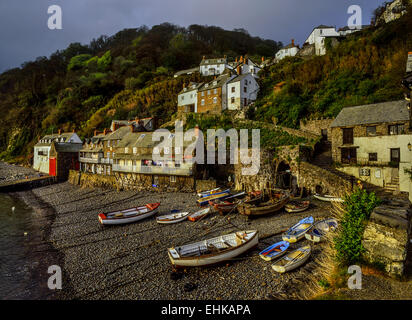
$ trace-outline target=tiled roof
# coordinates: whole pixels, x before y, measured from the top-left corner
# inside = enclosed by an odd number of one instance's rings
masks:
[[[340,127],[369,124],[388,123],[400,122],[409,120],[409,112],[407,108],[407,101],[403,100],[395,101],[373,104],[350,107],[343,108],[331,125],[331,127]]]

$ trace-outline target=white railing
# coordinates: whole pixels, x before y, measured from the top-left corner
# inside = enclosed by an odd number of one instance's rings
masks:
[[[83,157],[79,157],[79,161],[83,163],[92,163],[96,164],[99,163],[99,158]]]
[[[114,171],[120,172],[137,173],[152,174],[179,175],[183,175],[187,176],[192,175],[192,168],[173,168],[169,167],[151,166],[140,166],[142,167],[113,164],[112,169]]]

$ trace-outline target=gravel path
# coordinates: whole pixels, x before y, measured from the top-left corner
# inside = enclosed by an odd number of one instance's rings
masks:
[[[289,214],[283,211],[277,214],[247,221],[245,217],[235,214],[231,216],[231,223],[224,217],[214,214],[198,222],[186,221],[171,225],[160,225],[152,218],[130,225],[107,227],[100,227],[96,216],[101,210],[110,211],[152,202],[161,202],[160,214],[167,213],[172,209],[198,210],[195,204],[196,194],[180,193],[138,193],[131,191],[117,192],[113,190],[83,189],[68,183],[63,183],[32,190],[34,194],[55,209],[57,215],[50,230],[50,242],[64,255],[64,273],[70,284],[63,288],[62,292],[65,298],[92,299],[285,299],[301,298],[301,294],[310,283],[306,277],[316,275],[318,268],[317,258],[321,252],[319,245],[314,247],[313,255],[305,265],[295,271],[281,275],[274,272],[271,268],[271,264],[259,258],[258,253],[267,246],[281,239],[281,232],[305,216],[312,215],[317,219],[327,216],[331,205],[317,202],[312,210],[298,214]],[[219,266],[204,268],[190,268],[179,274],[173,273],[166,249],[172,246],[208,238],[241,229],[258,229],[260,239],[258,247],[235,260]],[[304,244],[304,240],[291,246],[296,247]]]
[[[13,165],[3,162],[0,161],[0,185],[8,183],[14,181],[26,179],[26,177],[30,178],[39,176],[39,173],[33,169],[21,166]]]

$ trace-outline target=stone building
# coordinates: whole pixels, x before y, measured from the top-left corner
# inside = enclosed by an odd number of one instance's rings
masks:
[[[78,168],[78,153],[82,146],[82,142],[76,133],[63,133],[59,130],[58,134],[45,135],[34,147],[34,151],[33,168],[40,172],[55,176],[62,180],[67,178],[69,170]]]
[[[201,113],[220,114],[223,110],[227,109],[227,83],[236,76],[229,71],[228,72],[218,77],[212,81],[203,85],[203,86],[198,89],[197,100],[197,112]]]
[[[105,138],[107,134],[111,133],[111,131],[105,128],[104,131],[98,134],[95,130],[94,136],[89,139],[85,139],[83,146],[79,153],[80,171],[85,172],[96,174],[110,174],[111,170],[111,165],[106,163],[104,160],[105,156],[103,149],[104,143],[103,139]]]
[[[411,182],[409,176],[405,173],[405,169],[411,169],[412,161],[412,139],[410,115],[407,101],[402,100],[375,104],[344,108],[335,119],[331,125],[332,143],[332,157],[334,162],[340,164],[339,170],[372,184],[396,191],[410,192]]]
[[[300,120],[300,130],[302,130],[308,132],[314,133],[314,134],[322,136],[322,138],[326,140],[331,141],[331,129],[330,127],[334,119],[330,118],[323,118],[319,119],[313,119],[307,120],[309,119]]]

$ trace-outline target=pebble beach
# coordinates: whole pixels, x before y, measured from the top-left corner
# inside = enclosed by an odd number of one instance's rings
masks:
[[[281,233],[305,216],[312,215],[316,220],[328,216],[329,204],[317,203],[308,211],[296,214],[281,212],[256,219],[248,219],[238,214],[222,216],[215,213],[197,222],[186,221],[170,225],[160,225],[152,218],[128,225],[103,227],[98,223],[97,214],[103,211],[111,211],[156,202],[161,202],[159,215],[169,213],[171,209],[179,209],[192,212],[199,210],[195,203],[196,197],[195,193],[157,193],[92,189],[83,189],[66,182],[36,189],[30,191],[42,203],[53,209],[55,216],[50,225],[49,242],[60,254],[61,259],[55,263],[60,264],[63,270],[63,288],[59,294],[58,299],[214,299],[303,299],[307,286],[312,285],[309,276],[315,276],[319,267],[320,246],[314,246],[312,256],[307,263],[295,271],[284,274],[277,274],[271,267],[271,263],[263,261],[258,255],[261,250],[277,241],[281,240]],[[241,230],[257,229],[259,233],[259,245],[245,254],[229,262],[216,266],[204,268],[189,268],[177,273],[173,272],[167,253],[167,248]],[[291,248],[296,248],[304,244],[307,240],[302,240]]]

